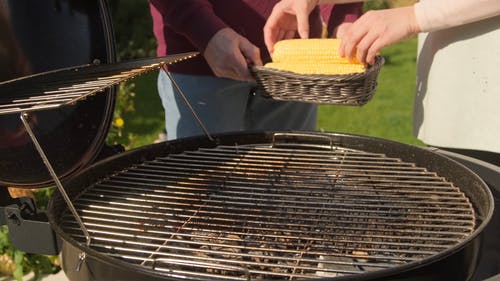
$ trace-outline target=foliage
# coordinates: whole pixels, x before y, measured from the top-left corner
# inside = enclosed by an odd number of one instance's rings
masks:
[[[109,1],[118,52],[117,53],[119,61],[123,60],[134,59],[144,57],[151,57],[155,56],[156,42],[152,32],[152,22],[149,11],[148,1],[123,0],[121,1]]]
[[[390,8],[390,4],[388,0],[375,0],[371,1],[367,1],[365,2],[363,7],[364,11],[372,10],[385,9]]]
[[[129,1],[110,1],[110,6],[115,32],[115,40],[117,47],[117,61],[123,61],[147,57],[155,57],[156,41],[152,32],[152,21],[149,12],[148,1]],[[111,128],[107,138],[107,143],[112,145],[117,144],[122,144],[126,149],[136,146],[137,135],[126,130],[129,125],[126,117],[135,111],[135,94],[134,90],[135,86],[134,80],[120,84],[117,88],[115,111]]]
[[[39,280],[42,275],[52,274],[59,271],[60,267],[57,261],[57,256],[49,256],[34,254],[28,254],[16,249],[11,246],[8,235],[8,228],[5,226],[0,226],[0,274],[10,274],[18,281],[22,281],[24,274],[32,271],[34,274],[33,280]]]
[[[7,226],[0,226],[0,274],[11,275],[18,281],[22,280],[24,274],[32,271],[34,275],[33,280],[38,280],[43,275],[55,273],[59,271],[60,267],[57,260],[57,256],[48,256],[36,254],[28,254],[16,249],[12,247],[9,239]],[[32,192],[37,203],[37,208],[41,211],[45,210],[49,199],[53,192],[53,188],[44,188]]]
[[[363,11],[384,9],[396,7],[407,6],[413,4],[418,1],[414,0],[371,0],[373,1],[368,1],[364,2]]]
[[[125,123],[124,117],[127,113],[131,113],[135,111],[135,106],[134,101],[135,93],[133,90],[135,87],[135,83],[131,82],[122,83],[117,87],[116,96],[116,103],[115,107],[113,120],[112,124],[106,140],[108,144],[113,145],[120,144],[126,147],[130,146],[134,138],[133,134],[129,133],[124,133]]]

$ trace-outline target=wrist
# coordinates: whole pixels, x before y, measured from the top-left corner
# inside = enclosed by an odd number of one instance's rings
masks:
[[[413,5],[407,7],[408,11],[408,15],[410,20],[409,23],[409,31],[413,34],[417,34],[421,32],[422,31],[420,26],[418,22],[415,10],[415,6]]]

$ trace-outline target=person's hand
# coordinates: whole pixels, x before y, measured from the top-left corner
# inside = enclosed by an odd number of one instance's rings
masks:
[[[264,27],[264,38],[267,49],[272,54],[275,42],[285,39],[290,39],[294,37],[296,32],[298,31],[300,38],[309,38],[309,15],[314,8],[318,3],[319,0],[282,0],[275,5]]]
[[[409,37],[420,32],[420,28],[417,22],[413,6],[381,10],[373,10],[367,12],[351,25],[338,33],[341,43],[338,55],[352,59],[356,58],[359,62],[371,64],[375,63],[375,56],[379,54],[381,49],[386,46]]]
[[[262,65],[259,48],[252,44],[245,38],[230,28],[223,28],[216,33],[209,41],[207,46],[203,54],[210,67],[216,76],[221,77],[244,81],[252,81],[254,80],[248,68],[249,63],[258,66]]]
[[[345,32],[349,29],[352,24],[352,22],[346,22],[339,24],[333,31],[333,36],[334,38],[338,38],[342,37]]]

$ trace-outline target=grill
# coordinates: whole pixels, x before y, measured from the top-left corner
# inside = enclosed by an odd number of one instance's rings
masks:
[[[294,280],[298,279],[394,281],[470,280],[479,257],[480,236],[493,214],[493,197],[483,180],[460,164],[429,150],[380,139],[343,134],[310,132],[240,132],[211,136],[183,96],[181,89],[177,89],[206,135],[150,145],[118,154],[102,144],[113,116],[114,96],[110,87],[143,73],[197,55],[189,53],[160,58],[114,63],[112,32],[106,1],[43,1],[34,3],[21,0],[8,0],[10,23],[1,27],[14,32],[12,40],[20,45],[9,55],[33,67],[34,75],[28,76],[15,67],[10,73],[20,78],[0,83],[0,185],[32,188],[54,183],[57,188],[44,215],[36,210],[34,202],[27,198],[15,199],[0,194],[0,223],[8,226],[11,240],[17,248],[33,253],[61,254],[62,267],[69,280],[147,281],[186,280]],[[24,34],[22,27],[31,27],[37,24],[37,30]],[[36,45],[29,39],[46,37],[52,40],[38,40]]]
[[[413,163],[379,153],[373,153],[326,144],[282,143],[270,143],[239,145],[222,145],[158,157],[120,171],[93,184],[73,201],[90,235],[90,248],[108,256],[172,276],[240,280],[269,279],[295,280],[303,278],[332,277],[375,271],[421,260],[456,246],[475,231],[476,217],[472,204],[462,191],[444,178]],[[66,211],[60,223],[62,230],[75,240],[84,243],[86,239],[72,215]]]
[[[191,53],[180,54],[161,58],[143,59],[116,64],[86,65],[56,70],[0,83],[0,115],[35,111],[53,109],[73,104],[99,92],[149,71],[158,69],[166,65],[190,58],[196,55],[196,51]]]

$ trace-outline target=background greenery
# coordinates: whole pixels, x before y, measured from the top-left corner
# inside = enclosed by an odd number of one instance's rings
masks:
[[[377,90],[372,100],[362,107],[356,107],[325,105],[319,108],[318,130],[359,134],[390,139],[411,144],[422,145],[412,134],[412,112],[415,75],[416,51],[416,37],[383,49],[382,56],[387,60],[379,75]],[[156,88],[157,71],[139,77],[119,86],[113,125],[106,140],[110,144],[122,144],[128,149],[146,145],[154,142],[162,131],[164,126],[164,114]],[[121,1],[109,1],[113,18],[119,61],[154,56],[156,45],[152,31],[152,25],[147,1],[123,0]],[[17,280],[21,280],[23,275],[31,271],[35,273],[35,281],[42,275],[56,272],[60,269],[56,257],[26,254],[11,247],[7,235],[7,230],[3,226],[0,230],[0,274],[12,274]],[[416,0],[374,0],[365,3],[365,9],[378,9],[410,4]],[[43,208],[51,192],[51,188],[36,192],[37,201]]]

